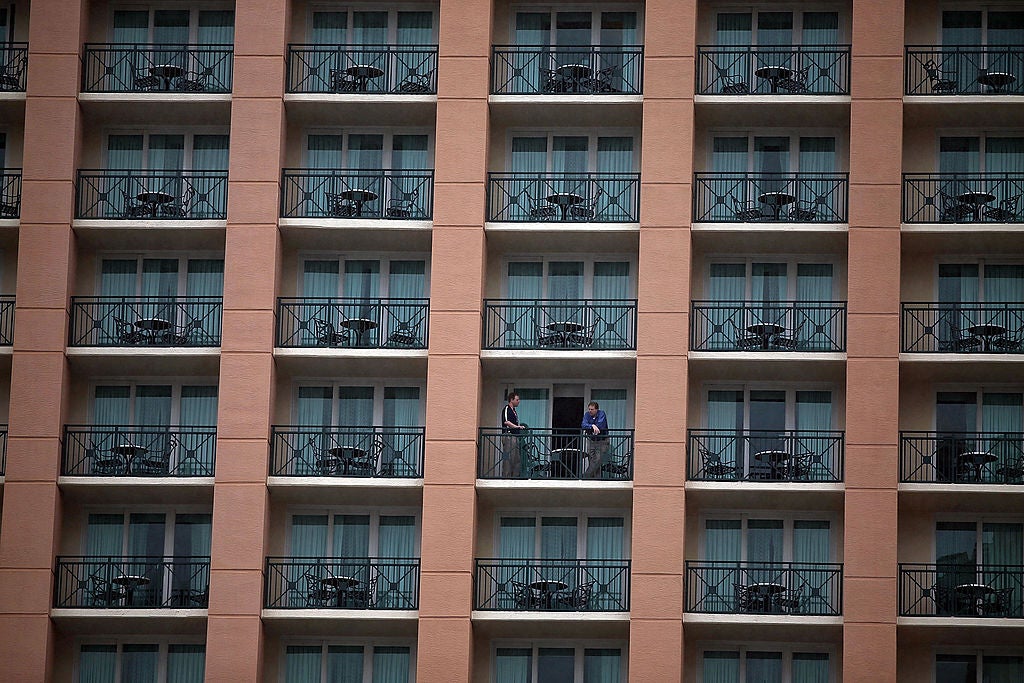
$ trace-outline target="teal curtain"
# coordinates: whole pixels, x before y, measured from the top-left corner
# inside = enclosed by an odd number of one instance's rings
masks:
[[[419,171],[429,168],[428,147],[430,138],[426,135],[401,135],[395,134],[392,139],[391,163],[390,167],[394,170],[410,170]],[[418,186],[419,180],[411,180],[400,187],[406,191],[411,191]]]
[[[192,170],[211,171],[227,171],[229,162],[229,135],[196,134],[193,138],[192,165]]]
[[[556,13],[555,42],[559,47],[567,47],[588,46],[592,45],[591,12],[587,11],[580,12],[568,11],[561,11]]]
[[[516,12],[513,42],[516,47],[547,47],[551,41],[551,12]],[[541,68],[550,69],[556,66],[553,59],[537,59],[533,52],[523,52],[513,56],[511,67],[519,72],[519,77],[524,81],[523,86],[524,90],[530,92],[540,92],[542,84],[541,77]],[[528,170],[514,168],[512,170]],[[513,148],[516,140],[513,139]]]
[[[602,567],[600,560],[622,560],[624,549],[624,520],[620,517],[591,517],[587,519],[586,558],[595,561],[580,580],[596,581],[591,594],[590,604],[592,608],[613,610],[624,603],[626,589],[623,580],[622,569],[614,567]],[[611,680],[618,681],[617,677]]]
[[[541,326],[550,322],[570,320],[574,321],[579,319],[579,305],[583,298],[583,274],[584,264],[580,262],[548,262],[547,298],[559,302],[566,302],[565,306],[550,304],[539,322]]]
[[[188,43],[189,33],[189,10],[155,10],[153,20],[153,43],[167,45],[183,45]]]
[[[719,181],[711,180],[715,194],[725,197],[725,203],[716,203],[710,210],[709,220],[718,220],[731,219],[735,212],[735,203],[750,204],[762,190],[758,186],[742,181],[736,174],[747,172],[749,159],[748,150],[749,141],[747,137],[721,137],[717,136],[712,139],[711,172],[718,174],[731,174],[726,178]],[[730,55],[722,55],[718,59],[731,61]]]
[[[116,426],[125,427],[131,423],[130,412],[130,386],[96,386],[93,407],[93,424],[97,426],[105,426],[112,427]]]
[[[376,600],[378,606],[395,609],[406,609],[416,589],[415,577],[406,562],[393,563],[388,560],[408,560],[415,557],[416,529],[414,516],[386,516],[382,515],[379,522],[377,556],[382,559],[378,567],[378,579]],[[378,672],[375,661],[375,681]],[[391,678],[383,678],[382,681],[391,681]]]
[[[389,311],[386,316],[384,336],[388,338],[404,326],[421,339],[424,332],[422,328],[423,313],[409,300],[425,298],[425,262],[421,260],[413,261],[396,261],[390,261],[388,268],[388,296],[391,300]]]
[[[799,137],[799,151],[798,168],[801,173],[835,173],[836,163],[836,141],[834,137]],[[814,199],[814,197],[801,198],[804,199]],[[824,194],[822,191],[817,194]]]
[[[170,425],[172,389],[169,385],[137,385],[135,393],[135,418],[134,423],[138,425],[166,427]]]
[[[716,431],[719,435],[708,438],[707,449],[712,455],[717,455],[723,465],[735,467],[739,475],[743,475],[744,454],[745,448],[743,442],[739,437],[743,429],[744,396],[742,391],[709,390],[708,393],[706,423],[707,429]],[[696,464],[702,468],[706,464],[702,462]]]
[[[529,218],[531,209],[547,206],[543,199],[550,194],[552,188],[547,182],[534,180],[538,176],[544,175],[548,170],[547,137],[512,137],[509,161],[509,170],[517,175],[515,182],[517,188],[521,188],[514,210],[519,212],[514,216],[519,219]],[[519,59],[530,60],[522,77],[527,79],[539,89],[539,67],[533,55],[520,55]]]
[[[159,297],[164,300],[153,302],[148,302],[138,307],[142,317],[155,318],[161,318],[172,323],[176,322],[177,317],[173,299],[177,296],[179,279],[178,274],[179,261],[175,259],[142,259],[142,281],[141,294],[145,297]]]
[[[939,137],[939,174],[977,174],[980,170],[980,142],[978,137]],[[947,194],[955,195],[963,191],[962,186],[955,183],[949,183],[946,187]]]
[[[397,16],[397,45],[402,46],[412,46],[429,45],[434,42],[432,25],[433,13],[429,11],[398,11]]]
[[[552,171],[556,173],[580,174],[588,172],[588,149],[589,139],[585,136],[553,136],[551,157],[552,165]],[[569,181],[565,181],[566,192],[575,189],[575,185],[569,186]]]
[[[946,46],[978,46],[982,44],[982,11],[943,11],[942,16],[942,43]]]
[[[608,82],[614,91],[624,91],[627,85],[635,88],[639,83],[640,60],[614,52],[616,47],[637,45],[639,41],[637,35],[637,12],[603,11],[600,16],[600,27],[599,44],[603,48],[599,68],[613,70]]]
[[[337,297],[339,292],[340,274],[340,268],[338,260],[304,260],[303,265],[303,288],[302,293],[303,297],[320,298]]]
[[[565,683],[573,679],[575,667],[575,649],[571,647],[546,648],[541,646],[537,651],[538,665],[538,672],[537,683]]]
[[[136,557],[146,556],[153,557],[163,557],[165,545],[166,515],[161,513],[131,513],[128,517],[129,521],[128,532],[128,555]],[[156,567],[156,577],[159,581],[159,567]]]
[[[343,168],[343,147],[344,139],[342,135],[311,134],[307,136],[307,164],[310,169],[317,170],[330,170]]]
[[[785,186],[778,174],[790,172],[790,139],[786,137],[766,137],[756,136],[754,140],[754,172],[760,174],[769,174],[760,182],[756,192],[759,193],[769,191],[782,191]]]
[[[829,656],[825,653],[794,653],[792,657],[792,683],[829,683],[830,679],[829,670]]]
[[[754,519],[748,520],[747,529],[747,562],[779,562],[783,561],[784,527],[782,520],[761,520]]]
[[[333,11],[317,11],[312,14],[310,30],[310,42],[317,46],[324,47],[346,44],[346,34],[348,13]]]
[[[767,304],[787,301],[787,263],[753,263],[752,268],[751,287],[752,293],[751,297],[754,302]],[[766,322],[773,322],[771,319]]]
[[[830,529],[830,522],[823,520],[795,520],[793,526],[793,562],[811,565],[820,565],[831,562]],[[826,572],[819,571],[813,566],[806,566],[806,574],[803,578],[812,590],[805,590],[804,600],[809,602],[809,612],[825,612],[831,604],[833,584],[828,581]]]
[[[985,266],[984,281],[984,301],[991,303],[1019,303],[1024,302],[1024,265],[1008,265],[997,264]],[[1012,327],[1007,324],[1008,330]]]
[[[168,648],[167,683],[200,683],[204,682],[205,658],[205,645],[199,644],[171,644]]]
[[[507,333],[505,344],[510,347],[533,345],[537,334],[537,326],[542,324],[543,316],[536,306],[536,302],[544,297],[543,290],[543,263],[539,261],[533,262],[508,262],[507,297],[510,301],[504,314]]]
[[[531,683],[532,663],[532,650],[528,648],[497,648],[495,659],[495,683]]]
[[[1020,567],[1024,562],[1024,525],[1017,523],[983,523],[982,528],[982,564],[987,565],[1010,565]]]
[[[627,303],[609,305],[609,302],[630,299],[632,294],[630,283],[630,264],[626,262],[594,262],[593,298],[600,312],[600,319],[589,320],[588,324],[593,327],[594,338],[593,347],[620,346],[623,342],[632,340],[632,327],[629,322]]]
[[[583,683],[618,683],[622,680],[621,661],[621,650],[614,648],[585,648],[584,653],[584,672]]]
[[[149,10],[114,10],[112,21],[112,42],[117,43],[144,44],[149,42]]]
[[[1019,393],[985,392],[982,398],[981,431],[997,435],[981,447],[986,448],[999,459],[991,468],[982,469],[983,480],[1002,480],[997,471],[1004,466],[1012,466],[1020,453],[1020,437],[1011,436],[1024,432],[1024,395]]]
[[[839,43],[838,25],[839,21],[837,12],[804,12],[802,16],[802,46],[835,46]],[[813,92],[833,93],[840,78],[835,54],[811,50],[807,54],[808,60],[802,63],[801,67],[809,67],[807,88]]]
[[[356,169],[366,171],[380,171],[383,167],[383,136],[376,134],[349,134],[348,139],[349,144],[348,149],[347,168]]]
[[[209,576],[207,572],[200,570],[197,565],[189,564],[193,560],[210,556],[211,542],[212,514],[176,514],[174,522],[173,557],[180,562],[175,568],[171,589],[181,593],[188,591],[192,596],[209,591]]]
[[[1024,657],[1018,656],[993,656],[987,655],[982,658],[983,666],[983,683],[1018,683],[1024,679]]]
[[[299,387],[297,398],[297,411],[298,425],[306,427],[326,427],[331,425],[331,400],[333,392],[332,387]]]
[[[547,150],[547,137],[513,137],[511,142],[510,165],[510,170],[515,173],[532,174],[540,174],[546,170]],[[540,190],[530,193],[535,200],[540,198]]]
[[[417,426],[421,423],[420,414],[420,400],[418,387],[385,387],[384,391],[383,422],[384,426],[408,427]]]
[[[703,662],[702,683],[740,683],[740,661],[739,652],[731,651],[704,651],[703,656]]]
[[[796,430],[801,431],[813,431],[830,430],[832,415],[831,392],[826,390],[817,390],[813,391],[796,391]]]
[[[332,646],[328,646],[327,663],[327,683],[363,683],[363,670],[364,650],[362,646]]]
[[[100,295],[105,297],[122,296],[135,296],[137,292],[137,274],[138,262],[134,259],[102,259],[101,270]]]
[[[321,677],[321,646],[286,646],[285,661],[285,683],[320,683]]]
[[[747,683],[782,683],[782,652],[762,652],[748,651],[745,658],[746,668],[745,678]]]
[[[159,646],[155,644],[126,644],[122,646],[121,669],[121,680],[125,682],[138,683],[157,683],[157,678],[159,663]]]
[[[1024,137],[986,137],[985,144],[985,170],[989,173],[1009,173],[1018,174],[1024,172]]]
[[[719,12],[716,16],[716,45],[722,47],[746,47],[752,45],[752,15],[748,13],[731,13]]]
[[[189,259],[187,263],[186,284],[186,297],[223,297],[223,276],[224,264],[223,259]],[[186,308],[186,317],[185,324],[187,332],[197,340],[209,340],[205,343],[213,344],[215,339],[220,339],[222,324],[222,314],[213,311],[211,303],[190,304]],[[189,328],[189,325],[197,325],[198,329]]]
[[[541,522],[541,558],[548,560],[573,560],[577,558],[577,517],[542,517]]]
[[[776,46],[787,47],[793,45],[793,16],[791,12],[758,12],[757,31],[757,46]]]
[[[409,647],[393,646],[375,646],[373,654],[373,683],[408,683],[410,675],[410,651]]]
[[[740,520],[729,519],[725,520],[705,520],[705,540],[704,560],[711,562],[737,562],[741,561],[742,545],[742,528]],[[731,585],[727,587],[731,590]]]
[[[379,525],[378,556],[385,558],[411,558],[415,556],[415,518],[411,516],[381,516]]]
[[[832,210],[828,207],[837,207],[842,198],[836,196],[834,176],[830,178],[818,177],[822,174],[836,174],[836,141],[834,137],[799,137],[798,168],[800,180],[795,193],[797,201],[807,206],[812,204],[817,211]],[[822,88],[826,90],[833,87],[830,80],[823,80],[820,86],[813,83],[817,80],[830,78],[828,69],[812,68],[808,77],[808,89]],[[818,59],[821,63],[830,63],[833,59],[822,54]]]
[[[148,162],[147,167],[150,171],[179,172],[184,168],[184,156],[185,142],[184,135],[176,134],[149,134]]]
[[[197,42],[201,45],[232,45],[234,36],[234,10],[200,10],[198,14]]]
[[[597,197],[597,203],[594,208],[598,215],[624,219],[634,214],[632,185],[634,181],[624,178],[618,179],[601,179],[597,185],[604,191],[598,198],[596,192],[597,188],[590,188],[590,198]],[[597,138],[597,173],[631,174],[634,169],[633,137],[602,137]]]
[[[529,559],[536,557],[535,540],[536,519],[532,517],[501,517],[499,523],[499,556],[504,559]]]
[[[587,558],[593,560],[616,560],[622,558],[624,546],[624,522],[622,517],[592,517],[587,520]],[[572,545],[575,552],[575,534],[573,534]]]
[[[989,10],[987,14],[987,46],[1018,46],[1024,44],[1024,11],[995,11]]]
[[[549,409],[549,391],[545,388],[525,388],[517,390],[521,399],[517,412],[521,424],[525,424],[532,428],[546,429],[550,426]]]
[[[741,302],[745,300],[746,266],[742,263],[711,263],[709,269],[709,284],[707,298],[714,302]]]
[[[811,435],[807,433],[832,430],[832,415],[831,392],[826,390],[815,391],[797,391],[795,398],[795,428],[798,433],[798,448],[804,453],[820,457],[820,463],[813,458],[803,466],[807,469],[805,475],[809,480],[831,479],[841,471],[837,452],[829,437]]]
[[[361,386],[345,387],[338,387],[338,395],[339,413],[338,422],[340,426],[352,428],[366,428],[374,425],[373,403],[374,399],[374,387]]]
[[[589,399],[599,403],[600,407],[607,415],[610,429],[628,428],[633,425],[632,415],[627,413],[627,389],[592,389]]]
[[[379,46],[386,45],[388,41],[388,11],[354,11],[352,23],[352,37],[354,45],[375,45]]]
[[[332,547],[334,559],[364,558],[369,557],[370,519],[369,515],[334,515]]]
[[[123,514],[94,513],[88,515],[86,532],[85,551],[86,556],[121,556],[124,552],[123,542],[124,522]]]
[[[746,265],[742,263],[712,263],[709,267],[709,276],[706,297],[715,307],[707,310],[707,320],[700,323],[703,328],[703,336],[707,338],[708,346],[713,349],[733,349],[735,344],[735,337],[745,334],[744,329],[748,323],[745,314],[737,307],[746,300]],[[722,330],[722,333],[712,332],[714,330]]]
[[[328,515],[293,515],[291,526],[290,556],[294,558],[327,558],[328,530]]]
[[[137,170],[143,168],[144,135],[108,135],[107,160],[107,168],[113,170]]]
[[[344,264],[343,297],[362,299],[358,304],[347,304],[343,308],[344,316],[351,318],[375,318],[374,307],[379,296],[380,274],[380,262],[376,260],[346,260]]]
[[[936,655],[935,662],[935,683],[974,683],[977,679],[977,655]]]
[[[960,303],[973,304],[981,301],[980,294],[980,269],[978,264],[940,264],[938,270],[938,295],[940,304],[939,309],[941,319],[937,330],[941,348],[946,349],[956,349],[955,341],[963,334],[965,329],[975,323],[975,316],[973,312],[961,309]]]
[[[78,683],[116,683],[117,651],[117,646],[113,644],[82,644],[80,650],[78,666],[79,670]],[[529,683],[524,679],[523,683]]]
[[[937,522],[935,536],[935,561],[938,566],[936,584],[950,591],[958,585],[977,582],[977,525],[973,522]],[[951,608],[952,603],[936,605],[941,611]]]
[[[841,340],[839,325],[842,321],[834,316],[831,311],[808,308],[804,308],[802,313],[798,313],[794,322],[797,328],[792,331],[801,347],[810,350],[827,350],[833,347],[832,342]],[[829,264],[797,263],[796,300],[803,303],[829,303],[833,301],[833,265]]]

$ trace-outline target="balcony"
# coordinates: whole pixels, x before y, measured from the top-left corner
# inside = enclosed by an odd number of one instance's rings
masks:
[[[846,302],[729,302],[693,301],[690,348],[694,351],[710,351],[813,352],[841,352],[845,350],[846,338]]]
[[[398,299],[314,298],[278,298],[276,346],[286,348],[372,349],[426,349],[429,317],[429,299]]]
[[[698,50],[696,95],[816,95],[823,96],[850,95],[850,46],[802,46],[766,47],[700,46]]]
[[[290,169],[284,169],[282,179],[281,218],[329,218],[352,219],[426,220],[432,219],[433,183],[433,170]]]
[[[123,557],[77,556],[66,556],[56,558],[56,574],[54,586],[54,608],[118,609],[207,609],[210,571],[210,557],[173,558],[132,556]]]
[[[903,174],[902,221],[907,224],[934,223],[961,224],[980,224],[1017,223],[1024,222],[1024,173],[979,173],[975,174]]]
[[[22,192],[22,170],[18,168],[6,168],[0,174],[0,219],[15,219],[20,217],[20,207]]]
[[[919,353],[1024,354],[1024,303],[952,303],[931,302],[927,303],[902,303],[901,352]]]
[[[804,223],[846,223],[848,219],[848,174],[797,173],[695,172],[693,222],[739,223],[764,222],[799,224]]]
[[[968,432],[916,432],[902,431],[900,435],[900,481],[906,483],[953,484],[1024,485],[1024,433]]]
[[[817,430],[762,431],[710,430],[689,430],[687,452],[687,478],[691,481],[756,482],[834,483],[843,481],[845,432],[839,431]]]
[[[286,93],[315,94],[421,95],[437,93],[437,45],[401,47],[374,45],[293,45],[288,46],[288,68]]]
[[[604,350],[627,351],[636,349],[636,300],[592,300],[574,301],[552,300],[491,300],[484,300],[484,350]]]
[[[478,450],[478,479],[534,480],[571,480],[630,481],[633,477],[633,461],[634,429],[610,429],[606,441],[596,441],[577,430],[529,428],[521,435],[504,434],[498,428],[481,428]],[[600,462],[591,463],[589,453],[594,448],[600,456]]]
[[[13,339],[15,316],[15,295],[0,295],[0,346],[9,346],[13,345]]]
[[[1024,46],[908,46],[906,50],[905,94],[910,96],[931,95],[947,96],[1024,94]]]
[[[231,92],[233,64],[233,45],[115,44],[86,43],[84,49],[81,89],[83,93],[223,94]]]
[[[485,610],[560,612],[629,612],[630,560],[557,560],[535,559],[488,559],[476,559],[474,609]]]
[[[21,43],[7,42],[1,44],[0,51],[0,92],[25,92],[26,88],[27,62],[28,58],[28,43]]]
[[[1024,567],[1017,565],[990,565],[968,566],[960,564],[899,563],[899,616],[912,617],[1024,618]]]
[[[219,347],[221,342],[222,296],[205,297],[72,297],[69,346],[149,348],[147,347]]]
[[[135,169],[112,170],[90,169],[78,171],[76,186],[76,219],[157,220],[222,220],[226,219],[227,171],[202,171],[198,170],[170,171]]]
[[[65,425],[62,449],[62,475],[111,478],[122,477],[162,477],[185,478],[214,476],[216,426],[99,426]]]
[[[570,48],[539,46],[494,46],[493,51],[491,77],[491,93],[497,95],[638,95],[642,94],[643,46],[595,46]]]
[[[418,610],[420,563],[418,558],[401,559],[367,558],[278,558],[268,557],[266,563],[266,582],[264,604],[265,609],[346,609],[369,610]]]
[[[840,616],[842,612],[842,564],[833,563],[756,562],[701,561],[686,561],[686,611],[693,613],[720,614],[751,614],[797,616]]]
[[[334,427],[330,426],[272,426],[270,476],[282,476],[368,478],[374,477],[417,478],[423,476],[425,427],[369,426]]]
[[[639,219],[639,194],[640,182],[638,173],[550,173],[505,172],[488,174],[487,199],[488,209],[487,220],[494,222],[606,223],[636,223]]]

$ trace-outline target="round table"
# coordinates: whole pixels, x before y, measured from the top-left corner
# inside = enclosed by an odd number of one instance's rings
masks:
[[[773,209],[775,221],[779,220],[782,207],[792,203],[796,200],[795,196],[784,192],[766,192],[758,195],[758,202],[769,206]]]
[[[148,448],[129,443],[122,443],[114,446],[111,450],[112,453],[123,458],[125,465],[125,471],[129,472],[133,469],[134,461],[138,458],[143,458],[148,452]]]
[[[984,324],[972,325],[966,329],[972,335],[981,338],[983,345],[983,350],[987,352],[991,350],[991,345],[993,338],[1004,336],[1008,330],[1002,325],[988,323]]]
[[[562,345],[568,345],[573,335],[583,331],[583,325],[575,322],[567,321],[559,321],[546,324],[544,328],[550,332]]]
[[[998,460],[997,456],[991,453],[983,451],[963,452],[957,456],[957,461],[962,465],[973,468],[974,472],[974,482],[980,482],[982,468],[987,464],[994,462]]]
[[[335,446],[327,449],[326,453],[330,456],[327,460],[333,460],[342,465],[344,473],[348,474],[350,465],[365,458],[367,450],[352,446]]]
[[[586,453],[578,448],[565,448],[553,449],[550,454],[551,456],[551,478],[579,478],[582,463]]]
[[[538,580],[529,584],[529,588],[539,593],[542,605],[546,609],[551,609],[556,596],[562,593],[568,589],[568,584],[562,581],[556,580]]]
[[[345,74],[356,79],[360,90],[367,90],[370,79],[378,78],[384,74],[383,70],[375,66],[369,65],[353,65],[344,69]]]
[[[976,80],[980,84],[989,87],[997,94],[1001,94],[1006,86],[1012,85],[1016,80],[1015,75],[1007,72],[987,72],[979,75]]]
[[[374,320],[363,318],[345,318],[339,321],[339,327],[343,327],[356,333],[357,337],[357,345],[361,346],[364,345],[364,336],[368,332],[378,328],[378,323]]]
[[[971,208],[975,222],[980,221],[983,206],[995,200],[995,195],[984,191],[970,191],[959,194],[955,197],[957,201]]]
[[[185,72],[183,68],[177,65],[171,64],[152,65],[148,70],[151,75],[160,80],[162,89],[169,91],[172,79],[183,76]]]
[[[565,81],[569,85],[571,90],[575,92],[585,89],[584,86],[592,76],[593,70],[588,66],[584,64],[568,64],[557,67],[555,70]]]
[[[745,329],[752,334],[759,336],[761,340],[761,349],[769,349],[771,339],[785,331],[785,327],[781,325],[773,323],[758,323],[747,326]]]
[[[992,587],[984,584],[971,583],[969,584],[963,584],[956,586],[954,590],[959,594],[964,596],[973,602],[977,615],[981,617],[984,613],[984,600],[994,593],[995,591]]]
[[[340,196],[345,199],[350,201],[354,204],[356,216],[360,216],[362,211],[362,207],[365,202],[370,202],[376,200],[379,195],[375,192],[371,190],[358,188],[341,191]]]
[[[792,455],[788,452],[777,450],[767,450],[759,452],[754,455],[754,459],[768,464],[776,478],[783,478],[788,465],[792,459]]]
[[[781,80],[792,77],[792,70],[786,67],[780,66],[763,66],[755,70],[754,74],[758,77],[769,81],[772,94],[777,93],[778,84]]]
[[[122,575],[112,579],[112,583],[125,588],[126,592],[125,600],[128,605],[132,604],[134,591],[138,587],[149,585],[151,580],[148,577],[139,575]]]
[[[545,198],[547,202],[560,208],[563,221],[567,220],[567,215],[570,207],[582,203],[583,197],[577,194],[569,192],[563,193],[554,193],[549,195]]]
[[[756,604],[758,609],[765,612],[772,611],[772,606],[776,596],[782,594],[786,589],[784,585],[772,582],[758,582],[748,586],[749,593],[751,598]]]
[[[141,203],[147,205],[150,209],[152,217],[156,217],[159,206],[170,203],[174,200],[173,195],[162,191],[143,191],[136,194],[136,199]]]

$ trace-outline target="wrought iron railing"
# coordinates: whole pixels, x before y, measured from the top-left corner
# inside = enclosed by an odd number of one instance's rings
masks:
[[[1024,433],[1014,432],[923,432],[901,431],[900,436],[900,481],[910,483],[1024,484]]]
[[[634,429],[610,429],[605,439],[595,439],[580,430],[526,428],[521,434],[504,434],[498,428],[481,428],[478,450],[478,477],[484,479],[589,479],[627,481],[633,479]]]
[[[288,47],[287,93],[379,94],[392,94],[411,95],[436,93],[438,49],[436,45],[398,46],[376,45],[292,45]]]
[[[844,451],[845,435],[843,431],[825,430],[745,431],[689,429],[687,452],[687,479],[697,481],[801,482],[842,482],[844,474]]]
[[[903,173],[902,221],[906,223],[1024,223],[1024,173],[990,173],[969,174]]]
[[[917,563],[899,563],[899,616],[927,617],[938,616],[981,618],[1024,618],[1024,565],[978,565],[962,563],[935,564]]]
[[[20,42],[2,42],[0,46],[0,92],[25,92],[26,84],[28,53],[28,44]]]
[[[221,344],[222,316],[223,305],[221,296],[199,297],[72,297],[69,346],[140,347],[157,346],[168,347],[215,347]]]
[[[842,563],[695,561],[686,561],[686,612],[736,614],[768,614],[814,616],[839,616],[842,612]]]
[[[13,339],[15,316],[15,299],[14,295],[0,295],[0,346],[9,346],[13,344]]]
[[[1024,353],[1024,303],[955,303],[927,302],[927,303],[902,303],[901,352],[926,353]]]
[[[227,183],[227,171],[195,170],[172,171],[133,169],[89,169],[78,171],[76,187],[76,218],[84,219],[171,220],[226,219]]]
[[[702,95],[848,95],[850,91],[850,75],[851,53],[850,46],[809,45],[803,46],[698,46],[696,93]]]
[[[496,300],[484,300],[484,349],[590,350],[632,350],[636,348],[636,300]]]
[[[497,46],[493,47],[491,93],[502,95],[636,95],[642,93],[643,59],[643,46],[584,46],[564,47],[542,46]]]
[[[474,609],[485,610],[582,612],[618,612],[629,611],[630,581],[630,559],[549,560],[543,559],[507,559],[485,558],[476,560]]]
[[[429,317],[429,299],[411,299],[302,297],[302,298],[278,298],[276,346],[283,347],[419,349],[426,349]]]
[[[82,92],[109,93],[150,93],[154,92],[195,93],[231,93],[233,61],[233,45],[137,44],[107,44],[87,43],[84,48],[82,76]]]
[[[18,168],[5,168],[0,173],[0,218],[19,218],[22,193],[22,170]]]
[[[375,609],[418,610],[420,563],[419,558],[282,558],[268,557],[266,563],[266,577],[264,607],[270,609]]]
[[[104,477],[214,477],[216,426],[99,426],[65,425],[62,453],[62,475]]]
[[[6,471],[6,460],[8,437],[8,424],[0,424],[0,476],[4,476]]]
[[[270,476],[384,477],[414,478],[423,476],[424,427],[369,426],[322,427],[308,426],[272,426]]]
[[[487,197],[488,207],[487,220],[498,222],[637,222],[639,218],[639,196],[640,182],[638,173],[551,173],[507,172],[488,174]]]
[[[64,556],[56,558],[56,573],[54,585],[54,608],[139,609],[183,608],[205,609],[209,603],[210,557],[108,556]]]
[[[280,215],[284,218],[326,218],[412,220],[427,220],[432,218],[433,200],[433,170],[384,170],[334,169],[283,169]]]
[[[733,172],[699,172],[695,174],[693,222],[772,222],[795,223],[845,223],[848,219],[848,173],[755,173]]]
[[[846,302],[763,302],[693,301],[690,348],[695,351],[739,351],[840,352],[846,349]]]
[[[988,46],[933,46],[910,46],[906,47],[905,74],[905,95],[985,95],[1024,94],[1024,45]]]

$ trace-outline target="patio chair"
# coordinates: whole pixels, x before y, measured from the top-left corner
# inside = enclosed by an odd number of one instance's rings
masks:
[[[998,222],[1013,222],[1017,220],[1018,216],[1018,206],[1021,200],[1022,194],[1018,194],[1011,197],[1001,200],[997,207],[988,208],[984,210],[983,215],[986,217]]]
[[[596,321],[584,325],[583,328],[577,331],[568,333],[566,340],[568,344],[584,347],[589,347],[593,345],[597,325]]]
[[[746,612],[759,611],[761,606],[759,600],[754,599],[748,586],[738,583],[732,583],[736,601],[737,611]]]
[[[749,85],[741,75],[723,74],[719,77],[722,85],[720,90],[721,94],[730,95],[746,95],[750,93]]]
[[[803,93],[807,92],[807,83],[810,67],[805,67],[791,71],[791,75],[787,78],[780,79],[778,83],[778,90],[786,93],[795,94]]]
[[[107,449],[97,448],[94,444],[85,450],[85,456],[90,464],[91,473],[95,475],[111,476],[124,475],[127,470],[125,458]]]
[[[172,434],[167,434],[160,438],[154,439],[150,449],[140,458],[133,462],[132,473],[152,476],[165,476],[169,473],[171,453],[177,449],[178,443],[177,438]]]
[[[807,222],[814,221],[817,217],[819,202],[817,199],[809,202],[804,202],[798,201],[794,204],[789,213],[789,218],[794,221],[803,222]]]
[[[544,325],[537,324],[536,329],[536,334],[537,344],[542,347],[565,347],[567,342],[567,337],[563,332],[550,329]]]
[[[88,606],[105,607],[122,606],[127,598],[127,593],[124,588],[104,578],[96,576],[91,576],[88,581],[87,596],[87,602]]]
[[[12,92],[21,91],[25,89],[22,84],[23,62],[19,60],[9,62],[0,66],[0,91],[7,92]]]
[[[1014,616],[1014,606],[1012,601],[1012,597],[1014,590],[1013,586],[994,590],[992,595],[981,604],[981,611],[984,616],[1005,617]]]
[[[359,81],[356,77],[346,73],[344,69],[330,69],[329,74],[328,81],[330,89],[335,92],[357,92],[360,90]]]
[[[733,331],[732,345],[737,349],[743,350],[758,349],[762,346],[762,339],[759,335],[753,334],[737,326],[735,322],[730,317],[729,321]]]
[[[959,201],[954,197],[941,190],[939,194],[940,204],[940,221],[945,222],[960,223],[972,220],[974,216],[974,212],[971,206]]]
[[[319,318],[312,319],[314,335],[318,343],[327,346],[336,346],[347,343],[350,338],[346,331],[337,331],[331,322]]]
[[[420,216],[423,212],[418,204],[418,190],[414,190],[410,192],[397,191],[393,197],[389,199],[385,214],[388,218],[394,218],[407,219]]]
[[[148,68],[144,68],[135,72],[133,83],[134,90],[152,90],[158,88],[161,84],[161,80],[156,76],[149,73]]]
[[[195,194],[195,190],[191,185],[187,185],[184,189],[180,197],[176,200],[160,206],[160,213],[165,216],[182,218],[186,217]]]
[[[736,479],[736,467],[732,465],[728,465],[722,462],[720,454],[714,453],[708,449],[702,446],[698,446],[698,454],[701,459],[701,472],[707,477],[718,479]]]
[[[614,480],[624,480],[628,479],[630,472],[630,466],[632,459],[632,452],[628,452],[622,455],[614,453],[609,453],[608,458],[608,462],[602,463],[601,470],[602,478]]]
[[[338,589],[323,582],[327,575],[326,567],[318,566],[307,571],[303,576],[306,583],[305,602],[307,607],[331,607],[337,605],[338,597]]]
[[[555,218],[558,214],[555,206],[542,199],[535,199],[528,191],[524,190],[521,196],[526,198],[526,202],[521,206],[524,206],[530,218],[534,220],[550,220]]]
[[[409,73],[399,84],[398,91],[409,94],[424,94],[433,92],[432,79],[433,69],[425,74],[414,72]]]
[[[587,610],[597,581],[590,581],[578,584],[571,593],[564,595],[558,595],[556,599],[558,606],[567,608],[578,611],[583,611]]]
[[[387,342],[390,345],[409,347],[415,346],[420,341],[420,334],[419,330],[420,326],[419,322],[413,323],[410,321],[399,321],[395,330],[389,336]]]
[[[773,336],[771,342],[773,347],[782,349],[791,350],[797,349],[800,344],[800,333],[804,322],[800,322],[794,329],[782,332]]]
[[[114,316],[115,331],[117,339],[121,344],[134,345],[142,343],[145,339],[145,335],[140,331],[131,323],[121,318]]]
[[[622,68],[618,66],[610,66],[598,70],[594,77],[589,80],[588,86],[592,93],[610,93],[619,91],[612,84],[621,79]]]
[[[567,91],[567,83],[565,79],[554,70],[542,67],[540,70],[540,84],[542,92],[547,93],[563,93]]]
[[[803,596],[805,585],[801,584],[797,589],[788,589],[776,596],[774,601],[777,607],[783,611],[790,614],[796,614],[800,613],[803,602]]]
[[[341,194],[329,193],[325,193],[327,217],[346,218],[356,217],[359,213],[355,204],[341,196]]]
[[[733,195],[729,195],[735,218],[740,221],[747,222],[759,221],[763,219],[762,207],[759,203],[751,201],[749,202],[742,202]]]
[[[541,607],[542,601],[539,593],[527,585],[516,581],[511,581],[513,605],[518,609],[529,610],[537,609]]]
[[[934,60],[930,59],[923,64],[923,68],[928,76],[932,92],[936,94],[948,94],[955,93],[958,89],[957,73],[954,71],[941,70]]]
[[[601,188],[597,188],[591,198],[580,203],[569,207],[568,214],[568,218],[576,220],[592,220],[596,217],[597,211],[597,204],[601,196],[605,191]]]
[[[1024,478],[1024,455],[1022,455],[1002,465],[997,468],[995,473],[1001,478],[1004,483],[1017,484],[1021,483]]]
[[[982,340],[975,336],[959,328],[952,320],[946,322],[949,336],[945,343],[940,345],[945,350],[960,353],[969,352],[982,345]]]
[[[123,199],[122,218],[144,218],[152,216],[152,211],[150,206],[140,202],[134,197],[130,195],[125,191],[121,190]]]
[[[212,74],[211,69],[204,69],[199,72],[189,72],[176,80],[174,84],[175,90],[186,92],[202,92],[207,90],[207,83]]]

